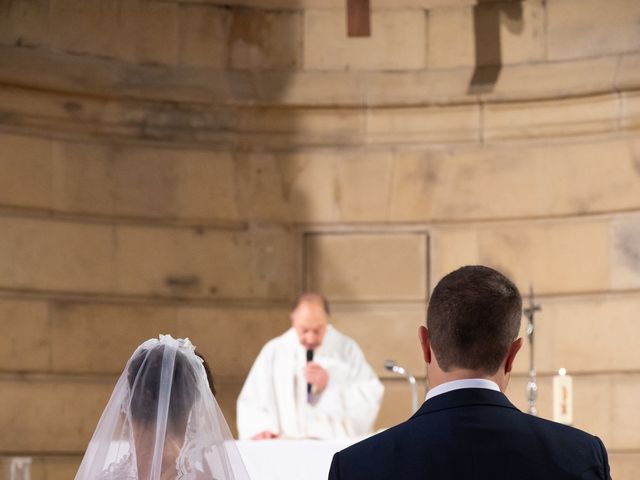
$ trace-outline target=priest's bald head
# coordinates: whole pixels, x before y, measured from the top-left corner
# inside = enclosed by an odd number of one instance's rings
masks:
[[[321,295],[316,293],[303,293],[297,299],[292,310],[290,317],[292,321],[292,325],[298,336],[300,343],[308,350],[313,350],[321,345],[325,335],[329,321],[330,308],[327,299]]]

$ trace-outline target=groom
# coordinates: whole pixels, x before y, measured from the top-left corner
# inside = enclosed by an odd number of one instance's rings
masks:
[[[610,479],[606,450],[599,438],[579,430],[522,413],[510,403],[504,394],[515,357],[522,344],[522,338],[517,338],[521,317],[521,298],[514,284],[496,270],[482,266],[466,266],[445,276],[434,289],[428,308],[426,327],[420,326],[419,335],[431,388],[423,405],[411,419],[334,455],[329,476],[330,480],[379,479],[492,479]]]

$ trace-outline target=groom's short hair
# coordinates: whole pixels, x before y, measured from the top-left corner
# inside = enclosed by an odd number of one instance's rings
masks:
[[[486,266],[465,266],[443,277],[435,288],[430,299],[427,314],[427,324],[432,348],[441,369],[446,372],[456,367],[484,372],[491,375],[495,374],[504,359],[511,344],[519,332],[522,313],[522,300],[515,284],[499,272]]]

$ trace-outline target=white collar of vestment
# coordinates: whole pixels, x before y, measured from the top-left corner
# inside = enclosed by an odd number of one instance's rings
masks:
[[[479,378],[473,378],[471,379],[463,379],[446,382],[435,387],[429,390],[426,396],[426,400],[445,393],[456,390],[470,388],[481,388],[493,390],[499,392],[500,390],[497,384],[491,380]]]

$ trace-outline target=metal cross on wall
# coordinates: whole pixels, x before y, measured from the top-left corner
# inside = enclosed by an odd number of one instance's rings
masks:
[[[370,0],[347,0],[347,33],[349,37],[369,37],[371,34],[371,17]]]

